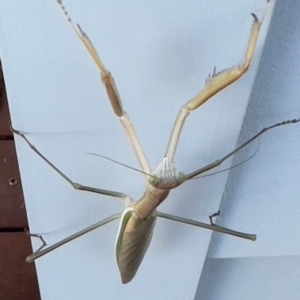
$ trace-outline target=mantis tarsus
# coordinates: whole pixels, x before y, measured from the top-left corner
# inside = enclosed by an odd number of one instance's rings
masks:
[[[26,261],[30,262],[58,247],[90,231],[117,219],[121,219],[116,245],[116,253],[117,261],[123,283],[129,282],[135,275],[151,240],[156,217],[160,217],[237,236],[254,240],[256,236],[230,230],[211,223],[211,225],[158,212],[156,208],[165,200],[171,190],[186,181],[206,171],[216,167],[228,158],[251,142],[260,135],[272,128],[287,124],[295,123],[300,120],[293,120],[279,123],[266,128],[246,142],[222,158],[210,164],[187,175],[177,171],[173,163],[175,153],[182,128],[185,121],[190,112],[196,109],[221,90],[240,78],[248,69],[253,55],[263,17],[261,21],[253,14],[254,22],[252,27],[248,46],[243,64],[219,73],[214,72],[208,79],[202,91],[184,105],[179,112],[174,125],[164,157],[153,173],[147,159],[131,124],[128,115],[124,112],[116,86],[110,73],[104,66],[91,42],[81,28],[73,24],[61,2],[57,1],[73,29],[92,57],[100,71],[102,80],[114,111],[126,132],[144,175],[146,186],[144,195],[136,202],[123,193],[85,186],[75,183],[59,170],[31,144],[25,136],[18,131],[12,130],[21,136],[31,147],[35,152],[76,189],[87,191],[123,199],[127,208],[121,213],[113,215],[45,249],[40,249],[28,257]]]

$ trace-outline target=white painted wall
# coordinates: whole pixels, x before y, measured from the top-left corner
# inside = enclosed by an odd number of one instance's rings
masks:
[[[274,300],[291,299],[299,299],[300,292],[299,281],[300,243],[299,244],[300,228],[299,218],[300,212],[300,193],[299,176],[300,156],[299,152],[300,140],[300,125],[296,125],[279,129],[260,139],[260,146],[259,151],[253,159],[239,168],[231,170],[222,206],[222,215],[218,221],[227,226],[256,232],[258,237],[256,242],[252,244],[241,244],[238,240],[230,241],[223,236],[214,233],[210,248],[207,261],[199,284],[199,288],[196,299],[233,300],[244,299],[251,300],[270,299]],[[282,120],[300,117],[300,55],[300,2],[295,0],[279,0],[276,4],[273,16],[250,102],[245,119],[244,125],[239,141],[245,140],[265,125],[275,123]],[[253,152],[250,147],[247,152],[236,156],[234,160],[239,161]]]
[[[205,79],[215,66],[220,70],[242,62],[252,21],[250,11],[262,16],[264,0],[242,1],[232,0],[216,4],[211,1],[113,1],[75,1],[65,0],[65,4],[71,16],[87,32],[108,68],[114,75],[126,110],[130,115],[152,167],[156,166],[164,151],[174,118],[181,105],[196,94],[203,85]],[[55,1],[11,1],[2,1],[0,13],[0,46],[13,126],[27,133],[28,137],[43,154],[72,179],[83,184],[121,191],[137,199],[144,193],[141,175],[104,160],[84,155],[88,152],[97,152],[133,166],[137,165],[119,124],[113,115],[100,81],[98,72],[87,53],[67,24]],[[113,253],[117,222],[106,226],[67,245],[42,258],[36,263],[42,299],[128,299],[135,297],[142,299],[194,299],[209,244],[211,232],[158,219],[152,244],[137,275],[131,284],[121,285]],[[42,233],[49,245],[87,226],[123,209],[123,204],[107,197],[75,191],[32,152],[21,139],[15,138],[31,232]],[[264,23],[252,66],[246,76],[191,115],[186,124],[175,160],[176,166],[186,173],[211,162],[233,149],[237,141],[249,99],[272,9]],[[227,173],[218,176],[188,183],[174,191],[160,210],[207,222],[207,216],[218,210],[227,179]],[[230,243],[238,243],[239,247],[248,247],[251,242],[226,237]],[[256,231],[256,226],[243,223],[233,227],[243,230]],[[259,125],[265,125],[274,120],[265,119]],[[34,248],[39,247],[39,241],[32,239]]]

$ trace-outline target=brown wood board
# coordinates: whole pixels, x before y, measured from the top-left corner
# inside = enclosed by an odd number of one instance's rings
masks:
[[[5,300],[36,300],[40,299],[38,285],[36,277],[36,273],[34,264],[28,264],[24,262],[27,254],[31,253],[31,246],[29,237],[23,232],[15,232],[5,233],[1,232],[0,237],[0,299]]]
[[[28,227],[27,219],[18,165],[12,131],[10,131],[10,121],[9,110],[2,70],[0,67],[0,300],[39,300],[40,296],[35,267],[35,264],[27,264],[25,261],[26,256],[32,252],[30,240],[29,236],[24,233],[24,227]]]
[[[20,177],[18,167],[15,149],[14,142],[13,140],[0,140],[0,208],[1,215],[0,222],[0,228],[23,228],[27,226],[27,221]]]

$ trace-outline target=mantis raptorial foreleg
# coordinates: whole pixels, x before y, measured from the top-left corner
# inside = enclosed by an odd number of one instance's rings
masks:
[[[79,184],[74,182],[68,177],[63,173],[54,165],[40,152],[36,149],[34,145],[31,144],[24,134],[16,130],[11,127],[12,132],[22,137],[32,150],[40,157],[53,169],[70,184],[71,184],[74,189],[79,190],[91,192],[109,196],[120,198],[124,200],[125,202],[128,201],[129,197],[128,196],[124,194],[119,192],[91,187]]]
[[[186,180],[191,179],[196,176],[220,165],[226,160],[245,147],[261,135],[273,128],[285,125],[297,123],[300,121],[300,119],[292,119],[294,120],[289,120],[285,121],[266,127],[263,129],[258,133],[244,143],[222,158],[217,160],[212,163],[211,163],[206,166],[191,173],[186,175]]]
[[[240,78],[248,69],[252,59],[254,52],[260,28],[267,10],[269,0],[268,0],[265,7],[262,19],[260,22],[255,14],[250,14],[253,16],[254,20],[251,31],[247,49],[246,50],[244,63],[236,66],[232,68],[224,70],[220,72],[216,72],[215,67],[212,74],[207,78],[206,83],[203,89],[193,98],[186,103],[180,110],[175,120],[171,134],[165,154],[172,161],[174,157],[180,135],[185,121],[187,117],[192,111],[197,109],[214,95],[234,82]]]
[[[100,71],[101,75],[101,79],[106,91],[114,112],[119,119],[125,130],[140,166],[144,173],[145,180],[147,183],[147,174],[151,174],[151,169],[138,138],[127,114],[123,109],[120,97],[116,86],[113,78],[109,71],[105,67],[92,43],[88,37],[79,25],[75,26],[72,21],[63,5],[61,0],[57,0],[57,2],[60,6],[70,25],[84,45],[94,61]]]

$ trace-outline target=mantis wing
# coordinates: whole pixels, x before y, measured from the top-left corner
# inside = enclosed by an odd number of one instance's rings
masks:
[[[139,219],[135,216],[133,208],[126,208],[121,217],[120,225],[117,237],[115,250],[118,267],[121,275],[122,283],[127,283],[131,281],[135,275],[142,261],[151,241],[156,218],[153,214],[144,220]]]

